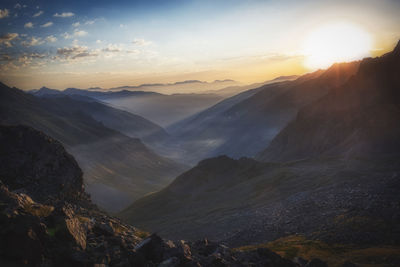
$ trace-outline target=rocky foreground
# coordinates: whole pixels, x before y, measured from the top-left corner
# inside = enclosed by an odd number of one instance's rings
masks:
[[[156,234],[150,235],[134,227],[125,224],[99,210],[90,200],[84,189],[81,170],[74,159],[67,153],[59,142],[31,128],[23,126],[0,126],[0,266],[203,266],[326,266],[319,260],[293,262],[285,259],[265,248],[261,248],[249,251],[233,250],[222,244],[211,242],[205,239],[197,242],[174,241],[164,240]]]

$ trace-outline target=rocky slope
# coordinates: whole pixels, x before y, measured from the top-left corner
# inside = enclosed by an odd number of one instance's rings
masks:
[[[184,166],[164,157],[159,156],[142,143],[139,139],[130,137],[105,126],[106,123],[115,119],[120,120],[132,118],[130,116],[110,108],[102,106],[98,103],[83,103],[70,98],[39,98],[23,92],[15,88],[10,88],[0,83],[0,120],[1,124],[14,125],[21,124],[28,125],[40,130],[62,142],[70,153],[74,156],[84,171],[84,178],[88,190],[92,195],[94,201],[102,207],[110,211],[117,211],[130,203],[135,199],[148,193],[161,188],[167,184],[184,169]],[[102,116],[104,123],[98,120],[98,116]]]
[[[397,226],[400,220],[399,193],[400,161],[396,158],[376,158],[372,161],[364,159],[346,159],[334,158],[275,164],[258,162],[251,159],[236,160],[225,157],[218,157],[203,161],[197,166],[177,178],[171,185],[160,191],[136,201],[120,215],[125,221],[151,231],[156,231],[168,238],[180,238],[195,240],[206,236],[215,240],[222,240],[233,246],[240,246],[271,241],[291,234],[303,234],[310,238],[322,239],[326,242],[346,244],[350,243],[367,245],[384,244],[400,244],[400,230]],[[160,217],[148,212],[150,210],[156,212]]]
[[[101,212],[91,202],[83,187],[81,170],[73,158],[64,149],[60,143],[37,131],[25,126],[8,127],[0,126],[0,162],[8,162],[0,166],[0,266],[250,266],[297,266],[293,262],[284,259],[267,249],[263,248],[251,251],[232,250],[221,244],[210,242],[206,239],[191,243],[183,241],[175,242],[164,240],[154,234],[145,238],[143,232]]]

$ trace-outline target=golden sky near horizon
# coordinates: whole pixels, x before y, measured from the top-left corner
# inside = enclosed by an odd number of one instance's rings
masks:
[[[9,85],[24,89],[39,88],[43,86],[60,89],[71,87],[81,88],[98,87],[106,88],[147,83],[163,83],[190,80],[212,81],[218,79],[231,79],[244,83],[262,82],[282,75],[301,74],[326,67],[335,62],[356,60],[368,56],[379,56],[391,50],[400,37],[400,1],[389,0],[341,1],[235,1],[188,1],[183,4],[177,1],[157,6],[134,1],[108,7],[106,1],[98,1],[96,7],[73,2],[60,6],[50,1],[43,1],[36,5],[28,4],[17,7],[13,1],[7,1],[0,5],[1,34],[0,39],[0,80]]]

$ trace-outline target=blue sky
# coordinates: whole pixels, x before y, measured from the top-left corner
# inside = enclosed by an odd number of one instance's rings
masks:
[[[171,82],[187,79],[211,80],[218,79],[234,79],[244,82],[262,81],[280,75],[304,73],[311,70],[302,64],[305,56],[301,46],[308,34],[320,25],[338,21],[356,25],[370,34],[373,44],[370,54],[375,55],[388,51],[399,37],[400,13],[400,1],[391,0],[337,1],[258,1],[254,0],[178,1],[157,0],[153,1],[39,1],[32,0],[19,1],[3,0],[0,5],[0,78],[3,82],[26,89],[39,87],[44,85],[55,88],[100,86],[105,88],[129,84],[160,82]]]

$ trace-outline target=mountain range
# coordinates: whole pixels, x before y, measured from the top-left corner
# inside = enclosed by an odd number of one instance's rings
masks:
[[[103,208],[110,211],[116,211],[131,203],[134,199],[161,188],[167,184],[186,167],[163,157],[159,156],[143,144],[137,137],[156,136],[162,137],[166,135],[165,131],[159,126],[139,116],[124,111],[118,110],[94,101],[90,102],[78,100],[70,97],[39,98],[23,92],[15,88],[10,88],[1,83],[0,94],[0,123],[7,125],[25,124],[34,127],[61,141],[76,158],[84,171],[84,176],[87,189],[91,194],[94,201]],[[118,131],[122,130],[125,134]]]
[[[271,83],[244,92],[226,99],[203,111],[166,128],[171,136],[154,149],[159,153],[165,155],[170,155],[177,160],[183,161],[187,164],[196,164],[199,160],[220,155],[227,155],[234,158],[239,158],[243,156],[252,157],[268,146],[269,142],[296,116],[298,110],[309,103],[327,94],[329,90],[343,83],[357,71],[360,62],[336,64],[326,70],[321,70],[300,77],[295,80]],[[180,153],[174,153],[177,149]]]
[[[321,71],[299,78],[288,87],[286,83],[280,84],[285,92],[278,94],[272,103],[260,105],[258,110],[264,110],[267,117],[276,105],[298,107],[291,120],[254,159],[246,158],[234,159],[224,156],[203,160],[193,168],[179,176],[168,186],[161,191],[145,196],[120,213],[121,219],[148,230],[159,232],[169,238],[184,238],[189,240],[207,236],[215,240],[221,240],[233,246],[253,245],[291,236],[303,235],[306,239],[361,248],[369,248],[370,255],[383,247],[400,245],[400,209],[399,204],[400,176],[399,147],[400,96],[399,92],[400,42],[392,52],[377,58],[367,58],[361,61],[347,64],[336,64],[326,71]],[[264,88],[237,105],[242,106],[250,102],[256,107],[256,103],[266,102],[261,96],[270,93]],[[262,140],[255,138],[261,148],[265,144]],[[157,211],[157,216],[152,215],[148,210]]]

